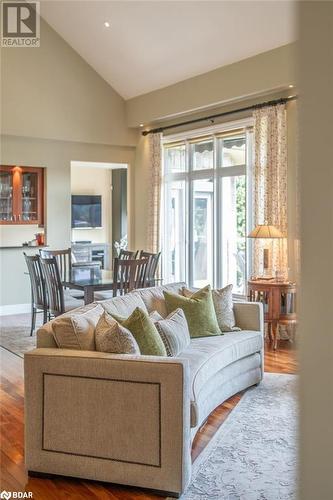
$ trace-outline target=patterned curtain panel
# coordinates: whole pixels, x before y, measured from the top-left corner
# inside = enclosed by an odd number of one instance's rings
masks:
[[[287,143],[286,110],[285,103],[274,106],[259,108],[254,111],[254,155],[253,190],[254,215],[253,226],[266,223],[276,226],[286,237],[281,239],[265,240],[253,239],[253,260],[252,275],[261,276],[263,268],[263,248],[270,248],[270,266],[273,272],[277,272],[287,278],[288,268],[287,233]]]
[[[161,181],[162,177],[161,166],[161,134],[149,134],[150,148],[150,162],[149,166],[150,174],[149,176],[150,180],[148,204],[148,219],[147,250],[156,254],[160,249],[160,214],[161,192]]]

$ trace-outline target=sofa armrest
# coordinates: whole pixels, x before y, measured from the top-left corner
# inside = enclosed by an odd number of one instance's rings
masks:
[[[29,471],[86,478],[166,491],[177,497],[190,482],[191,460],[189,371],[187,360],[148,356],[115,355],[97,352],[56,349],[35,349],[25,355],[25,392],[26,466]]]
[[[243,330],[250,330],[261,331],[264,335],[264,322],[263,305],[258,302],[234,302],[233,307],[236,321],[236,325]]]

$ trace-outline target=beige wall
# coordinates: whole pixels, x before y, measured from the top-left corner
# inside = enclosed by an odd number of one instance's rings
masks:
[[[28,49],[16,48],[2,49],[1,68],[1,134],[1,164],[38,166],[46,168],[46,220],[47,244],[52,248],[65,248],[71,244],[71,199],[70,164],[71,160],[129,164],[129,214],[133,207],[134,193],[134,162],[137,131],[128,129],[125,118],[125,105],[123,99],[56,33],[42,19],[41,24],[41,47]],[[26,304],[31,300],[28,279],[24,274],[25,268],[22,249],[0,249],[1,276],[0,307],[15,304]],[[7,232],[1,232],[1,245],[20,244],[31,229],[22,228],[14,232],[11,227]],[[129,239],[133,238],[134,228],[134,223],[129,229]]]
[[[260,95],[286,88],[291,83],[295,81],[295,44],[290,44],[255,56],[178,83],[131,99],[126,102],[128,122],[129,126],[139,126],[141,122],[146,125],[155,121],[208,107],[215,107],[220,104]],[[181,64],[179,60],[174,64]]]
[[[301,462],[300,495],[301,500],[331,500],[333,496],[333,468],[332,464],[333,444],[333,329],[332,325],[333,239],[333,171],[332,167],[333,149],[332,137],[333,123],[332,115],[333,103],[333,2],[300,2],[298,6],[300,11],[300,82],[301,86],[300,131],[301,243],[302,254],[301,267],[301,319],[299,331],[301,354],[300,406],[301,412]]]
[[[112,243],[112,212],[111,173],[111,169],[97,168],[90,168],[77,166],[71,167],[71,195],[102,195],[102,228],[96,229],[72,229],[72,241],[83,240],[90,240],[96,243]]]
[[[15,164],[41,166],[46,167],[46,202],[47,210],[46,219],[47,243],[52,249],[69,247],[71,240],[71,192],[70,169],[71,160],[123,163],[129,164],[129,182],[133,187],[133,171],[135,152],[133,148],[93,144],[35,139],[9,136],[3,136],[1,144],[2,154],[2,162],[6,164]],[[30,293],[28,279],[24,276],[25,266],[23,255],[23,249],[0,249],[1,276],[0,305],[19,304],[27,304],[30,299]],[[129,232],[130,242],[133,237],[134,228],[132,224]],[[130,203],[129,208],[131,214],[132,207]],[[131,198],[135,194],[131,192]]]
[[[115,145],[136,145],[137,131],[128,129],[126,122],[124,101],[76,52],[41,18],[41,46],[37,48],[13,48],[1,49],[2,91],[1,107],[2,133],[6,134],[37,138]]]

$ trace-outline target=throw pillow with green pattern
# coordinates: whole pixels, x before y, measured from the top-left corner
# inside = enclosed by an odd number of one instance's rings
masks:
[[[141,354],[144,355],[167,356],[166,350],[162,340],[151,318],[140,308],[138,306],[128,318],[124,318],[115,314],[112,314],[115,320],[130,331],[133,335],[140,349]]]
[[[211,287],[208,285],[195,293],[190,297],[184,297],[184,296],[164,291],[164,295],[166,302],[167,309],[169,314],[177,308],[181,308],[184,312],[188,325],[191,338],[221,335],[221,333],[217,320],[212,295]]]

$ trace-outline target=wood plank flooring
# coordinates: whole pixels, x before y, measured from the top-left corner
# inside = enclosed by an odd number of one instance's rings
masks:
[[[51,479],[29,478],[25,472],[24,463],[24,398],[23,375],[23,360],[4,349],[0,348],[1,362],[1,376],[0,399],[1,408],[0,421],[1,472],[0,479],[0,490],[32,492],[35,500],[89,499],[114,500],[161,500],[160,496],[155,495],[148,491],[96,482],[61,478]],[[195,438],[192,450],[192,457],[194,461],[242,397],[241,393],[234,396],[214,410]],[[265,371],[284,373],[297,373],[297,359],[295,345],[285,341],[281,341],[278,349],[275,353],[267,344],[265,354]]]

